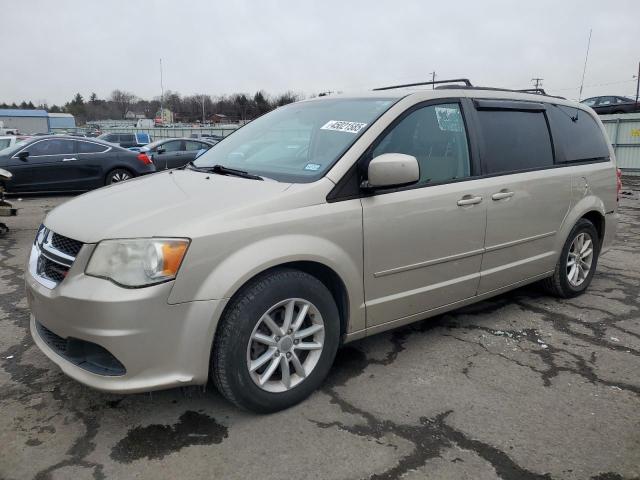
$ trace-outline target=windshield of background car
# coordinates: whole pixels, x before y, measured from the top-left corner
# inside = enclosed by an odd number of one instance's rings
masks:
[[[368,98],[364,99],[328,99],[290,104],[279,108],[253,121],[218,143],[195,161],[196,167],[204,168],[220,165],[285,182],[302,183],[312,182],[322,177],[367,128],[395,103],[397,99],[385,98]]]

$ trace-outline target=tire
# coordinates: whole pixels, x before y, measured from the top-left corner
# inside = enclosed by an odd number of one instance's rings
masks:
[[[247,284],[231,299],[219,324],[213,345],[210,363],[210,375],[215,385],[225,398],[241,408],[259,413],[271,413],[290,407],[302,401],[320,386],[333,364],[340,338],[340,323],[338,310],[330,292],[318,279],[306,273],[291,269],[278,269],[258,277]],[[292,329],[296,327],[296,321],[306,302],[308,306],[304,316],[304,322],[291,334],[280,337],[267,327],[266,315],[268,312],[278,328],[284,326],[287,308],[293,299],[294,305],[291,309]],[[269,336],[270,341],[279,338],[278,344],[267,346],[253,339],[255,335]],[[304,335],[311,326],[317,332],[313,335],[294,340],[296,334]],[[249,369],[265,358],[269,358],[251,374]],[[303,350],[303,345],[316,347],[319,343],[323,347],[319,350]],[[267,374],[273,363],[277,365],[269,378]],[[283,369],[284,362],[291,375],[286,377]],[[268,379],[263,386],[258,385],[261,379]],[[323,324],[323,330],[318,329],[319,323]],[[300,370],[305,376],[298,375]]]
[[[598,257],[600,252],[601,244],[597,230],[589,220],[583,218],[579,220],[573,228],[564,245],[552,276],[542,281],[542,285],[548,293],[561,298],[570,298],[580,295],[585,292],[591,282],[596,270]],[[584,278],[578,284],[569,277],[572,271],[570,263],[570,252],[573,252],[574,243],[581,235],[586,236],[591,240],[591,244],[592,252],[588,272]],[[586,261],[586,256],[582,258]]]
[[[127,180],[135,177],[128,169],[117,168],[112,170],[106,175],[105,180],[105,185],[109,185]]]

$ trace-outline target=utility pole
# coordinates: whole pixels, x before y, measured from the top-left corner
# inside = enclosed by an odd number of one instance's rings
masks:
[[[635,77],[637,80],[635,103],[637,108],[638,100],[639,100],[640,86],[640,63],[639,61],[638,69],[638,73]]]
[[[204,127],[205,119],[205,96],[203,93],[202,98],[202,124]]]
[[[436,73],[434,70],[432,73],[431,71],[432,82],[435,82],[436,74]],[[432,85],[432,89],[435,89],[435,85],[433,83]]]
[[[163,77],[162,64],[162,60],[160,57],[160,84],[161,90],[160,111],[160,116],[161,122],[163,125],[164,121],[164,117],[163,100],[164,91],[163,88]]]
[[[535,82],[535,89],[538,90],[541,86],[542,88],[542,81],[545,79],[541,78],[536,78],[538,77],[530,79],[533,82]]]

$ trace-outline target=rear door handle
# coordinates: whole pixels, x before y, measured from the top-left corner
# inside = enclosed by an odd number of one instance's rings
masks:
[[[478,196],[473,197],[469,195],[465,195],[465,196],[458,200],[457,203],[458,206],[465,206],[478,204],[482,201],[482,197]]]
[[[506,199],[514,196],[514,192],[512,191],[501,191],[492,195],[492,199],[495,201]]]
[[[76,161],[77,161],[77,158],[73,157],[71,158],[66,158],[62,159],[63,162]]]

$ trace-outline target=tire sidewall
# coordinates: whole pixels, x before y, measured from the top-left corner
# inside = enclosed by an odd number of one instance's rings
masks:
[[[239,297],[249,296],[250,301],[241,305],[233,321],[237,322],[237,334],[233,338],[225,354],[227,358],[226,364],[231,370],[226,374],[229,384],[238,400],[251,410],[262,412],[272,412],[297,404],[318,388],[330,370],[337,351],[340,335],[339,316],[337,308],[330,293],[320,281],[307,274],[296,272],[303,276],[282,276],[262,289],[249,288]],[[262,315],[277,303],[290,298],[301,298],[309,301],[319,310],[324,322],[325,335],[323,349],[319,360],[313,371],[299,384],[286,392],[274,393],[264,391],[255,384],[249,373],[247,366],[247,350],[252,332]]]
[[[567,239],[561,253],[560,264],[560,272],[559,279],[563,290],[570,297],[582,294],[589,286],[595,273],[599,256],[601,245],[600,239],[597,230],[591,222],[585,219],[581,219],[574,227]],[[588,275],[583,283],[578,286],[574,286],[568,281],[567,268],[568,254],[572,244],[576,237],[582,233],[588,233],[592,239],[593,249],[593,255],[592,264]]]

